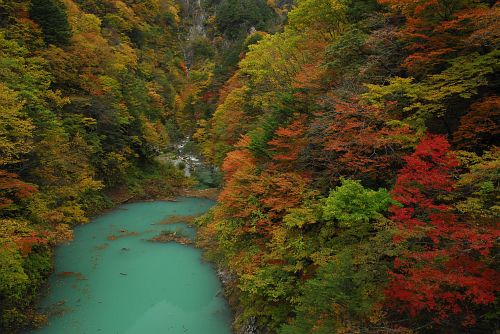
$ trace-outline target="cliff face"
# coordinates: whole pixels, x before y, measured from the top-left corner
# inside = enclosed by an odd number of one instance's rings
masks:
[[[185,60],[186,66],[189,70],[194,64],[195,50],[196,46],[195,44],[201,40],[206,40],[208,37],[206,28],[208,16],[207,10],[201,0],[181,0],[179,3],[181,8],[182,24],[182,30],[179,37]]]
[[[248,50],[248,46],[259,40],[263,32],[272,32],[279,31],[286,16],[286,4],[283,8],[263,0],[246,0],[242,1],[222,0],[179,0],[181,23],[178,38],[184,59],[184,63],[189,80],[185,86],[182,94],[188,103],[181,105],[180,114],[199,121],[207,120],[214,112],[222,87],[233,74],[240,60]],[[189,130],[185,127],[186,131],[191,134]]]

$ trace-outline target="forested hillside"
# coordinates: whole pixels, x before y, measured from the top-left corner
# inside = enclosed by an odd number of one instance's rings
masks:
[[[225,269],[230,282],[227,291],[236,310],[236,327],[243,332],[252,328],[264,333],[490,333],[498,331],[498,222],[499,152],[496,144],[499,132],[499,103],[498,90],[500,7],[496,1],[448,0],[374,1],[338,0],[300,0],[288,15],[284,30],[270,34],[261,33],[242,55],[237,69],[217,95],[218,103],[213,115],[201,123],[196,136],[207,159],[220,167],[225,179],[217,207],[200,221],[200,244],[208,249],[208,257]]]
[[[206,164],[221,172],[223,180],[217,206],[198,220],[198,244],[219,269],[235,316],[235,333],[325,334],[338,333],[495,333],[500,330],[498,299],[500,277],[498,260],[500,161],[498,143],[500,111],[499,82],[500,2],[489,0],[0,0],[0,333],[14,333],[43,324],[47,317],[34,311],[36,301],[52,269],[53,247],[72,239],[72,227],[89,221],[89,217],[126,199],[158,198],[176,195],[180,189],[195,184],[178,169],[157,157],[172,150],[176,143],[191,137]]]
[[[10,332],[27,325],[40,323],[44,319],[31,309],[40,289],[51,270],[52,247],[71,238],[71,227],[88,221],[88,216],[112,205],[114,197],[122,198],[162,195],[170,195],[187,181],[176,168],[158,164],[155,157],[190,126],[191,116],[182,117],[182,93],[186,80],[184,61],[179,47],[178,32],[180,20],[177,4],[172,1],[15,0],[0,0],[0,332]]]

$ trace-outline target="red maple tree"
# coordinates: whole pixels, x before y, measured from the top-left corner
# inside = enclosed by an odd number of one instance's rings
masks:
[[[401,38],[407,42],[407,49],[409,53],[402,65],[413,75],[425,74],[444,65],[447,60],[460,54],[471,47],[488,49],[498,41],[498,31],[499,27],[498,18],[500,7],[497,2],[491,5],[481,1],[437,0],[377,0],[382,4],[388,5],[396,13],[401,14],[405,19],[405,26],[400,32]]]
[[[394,242],[398,244],[405,243],[407,249],[394,261],[394,269],[389,273],[391,277],[386,293],[388,305],[412,317],[427,314],[436,322],[441,322],[449,318],[460,319],[463,325],[469,325],[476,322],[471,310],[473,306],[494,303],[500,275],[483,260],[491,251],[496,240],[500,235],[497,226],[479,226],[474,222],[462,221],[450,205],[443,198],[453,190],[454,182],[452,174],[458,163],[453,154],[449,152],[450,145],[444,137],[439,135],[427,135],[416,148],[415,152],[405,158],[407,164],[399,173],[392,195],[402,206],[392,206],[392,220],[396,223],[398,230]]]
[[[35,187],[20,180],[18,174],[10,173],[6,171],[0,170],[0,209],[6,208],[10,206],[17,200],[25,198],[30,196],[37,191]]]

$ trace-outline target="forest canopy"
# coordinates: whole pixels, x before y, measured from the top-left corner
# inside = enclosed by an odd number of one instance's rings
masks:
[[[88,222],[88,217],[124,198],[145,196],[155,192],[169,196],[186,183],[183,174],[173,167],[159,164],[156,157],[183,133],[187,118],[180,118],[176,105],[186,80],[177,34],[179,27],[179,10],[177,4],[170,0],[122,1],[24,0],[20,1],[0,1],[0,332],[16,332],[19,328],[41,324],[45,318],[33,311],[33,304],[52,267],[52,247],[72,239],[72,226]]]
[[[244,53],[237,69],[221,91],[214,114],[200,124],[197,136],[206,159],[221,167],[225,176],[218,204],[200,223],[200,244],[209,249],[207,256],[236,277],[229,294],[237,301],[236,328],[244,328],[253,323],[265,333],[489,333],[498,330],[498,208],[499,183],[498,124],[499,4],[495,1],[298,0],[289,13],[283,31],[265,35]]]
[[[228,278],[224,290],[234,311],[234,332],[241,333],[250,328],[259,333],[301,334],[308,333],[492,333],[499,330],[498,301],[500,275],[498,262],[500,161],[498,144],[499,126],[500,2],[493,0],[220,0],[184,1],[164,0],[0,0],[0,332],[13,333],[43,324],[47,318],[34,310],[34,303],[51,272],[53,247],[72,239],[72,227],[89,222],[89,217],[124,200],[177,195],[180,189],[194,184],[176,168],[157,159],[184,139],[221,178],[219,199],[213,209],[198,220],[198,245],[206,250],[206,255]]]

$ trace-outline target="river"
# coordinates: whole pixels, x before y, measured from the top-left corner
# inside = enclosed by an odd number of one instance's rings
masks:
[[[165,231],[173,231],[192,240],[196,231],[186,225],[179,216],[196,216],[207,210],[215,203],[207,199],[181,198],[175,202],[156,201],[126,204],[95,219],[90,223],[75,228],[73,242],[57,248],[55,258],[55,271],[49,281],[49,290],[39,307],[50,315],[48,326],[28,333],[36,334],[89,334],[93,333],[108,334],[229,334],[231,319],[229,308],[221,295],[221,285],[212,266],[202,261],[201,250],[174,242],[163,243],[147,241]]]

